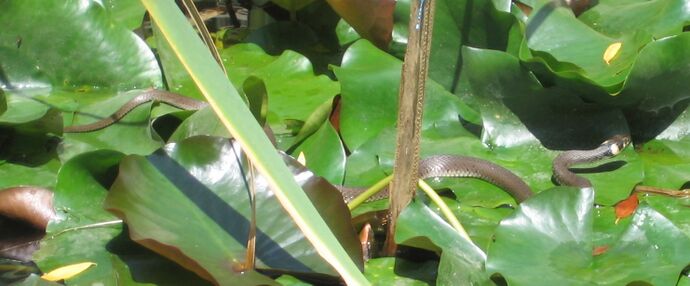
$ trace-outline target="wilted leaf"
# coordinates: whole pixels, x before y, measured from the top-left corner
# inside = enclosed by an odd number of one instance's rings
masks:
[[[615,208],[616,218],[616,223],[621,219],[625,218],[633,214],[637,208],[639,203],[637,193],[632,193],[627,199],[623,200],[616,204]]]
[[[0,215],[25,222],[40,230],[44,230],[50,220],[55,218],[55,212],[53,208],[53,192],[45,188],[28,186],[21,186],[0,190]]]
[[[362,37],[371,41],[378,47],[382,49],[386,49],[391,41],[391,34],[393,27],[393,12],[396,2],[392,0],[357,0],[353,1],[339,0],[327,0],[333,9],[359,33]]]
[[[69,279],[85,271],[91,267],[96,265],[96,263],[90,262],[85,262],[64,266],[50,271],[41,276],[42,279],[50,281],[56,281]]]
[[[622,43],[618,42],[616,42],[608,46],[603,55],[603,60],[608,64],[619,54]]]

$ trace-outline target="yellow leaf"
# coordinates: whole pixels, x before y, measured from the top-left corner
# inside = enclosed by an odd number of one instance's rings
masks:
[[[604,53],[603,58],[607,65],[608,64],[618,55],[622,46],[622,42],[617,42],[608,46],[608,47]]]
[[[306,158],[303,152],[300,152],[297,158],[297,161],[301,164],[305,166],[306,166]]]
[[[90,262],[82,262],[84,263],[79,263],[66,266],[55,269],[41,276],[42,279],[50,281],[58,281],[68,279],[79,274],[92,266],[96,265],[96,263]]]

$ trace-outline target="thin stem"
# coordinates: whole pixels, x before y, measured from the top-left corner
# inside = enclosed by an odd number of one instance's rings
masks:
[[[51,238],[54,238],[58,236],[71,231],[75,231],[85,229],[104,227],[114,225],[121,224],[124,222],[121,220],[112,220],[114,221],[109,221],[91,224],[80,226],[65,229],[60,231],[53,235],[51,235]]]
[[[364,202],[369,198],[380,191],[386,186],[390,183],[393,178],[393,173],[378,182],[356,197],[348,203],[348,207],[351,211]]]
[[[639,185],[634,187],[634,192],[654,193],[673,197],[690,197],[690,189],[677,190],[661,188],[650,186],[645,186]]]
[[[419,179],[418,184],[421,189],[426,193],[439,208],[442,213],[453,228],[463,237],[470,241],[471,239],[466,231],[460,223],[456,216],[453,213],[445,202],[441,198],[431,186],[421,179]]]

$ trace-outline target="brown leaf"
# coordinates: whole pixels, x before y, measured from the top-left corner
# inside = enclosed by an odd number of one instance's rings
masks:
[[[45,230],[48,223],[55,215],[53,207],[53,193],[49,190],[44,188],[32,186],[21,186],[0,190],[0,216],[3,216],[28,223],[40,230]]]
[[[393,13],[395,5],[395,0],[327,0],[331,7],[348,23],[364,38],[372,42],[378,47],[386,50],[392,38],[393,20]]]
[[[604,245],[602,246],[598,246],[594,248],[592,254],[593,256],[597,256],[602,254],[606,252],[609,248],[609,246],[608,245]]]
[[[637,193],[634,193],[628,197],[628,198],[617,203],[615,207],[616,219],[616,224],[621,219],[625,218],[633,214],[637,207],[639,203],[638,196],[637,198]]]

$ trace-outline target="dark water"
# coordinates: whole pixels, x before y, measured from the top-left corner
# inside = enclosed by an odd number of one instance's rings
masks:
[[[0,217],[0,285],[9,285],[15,282],[22,280],[33,273],[39,274],[41,272],[31,260],[33,252],[38,249],[40,240],[44,235],[44,231],[39,231],[22,223]]]

